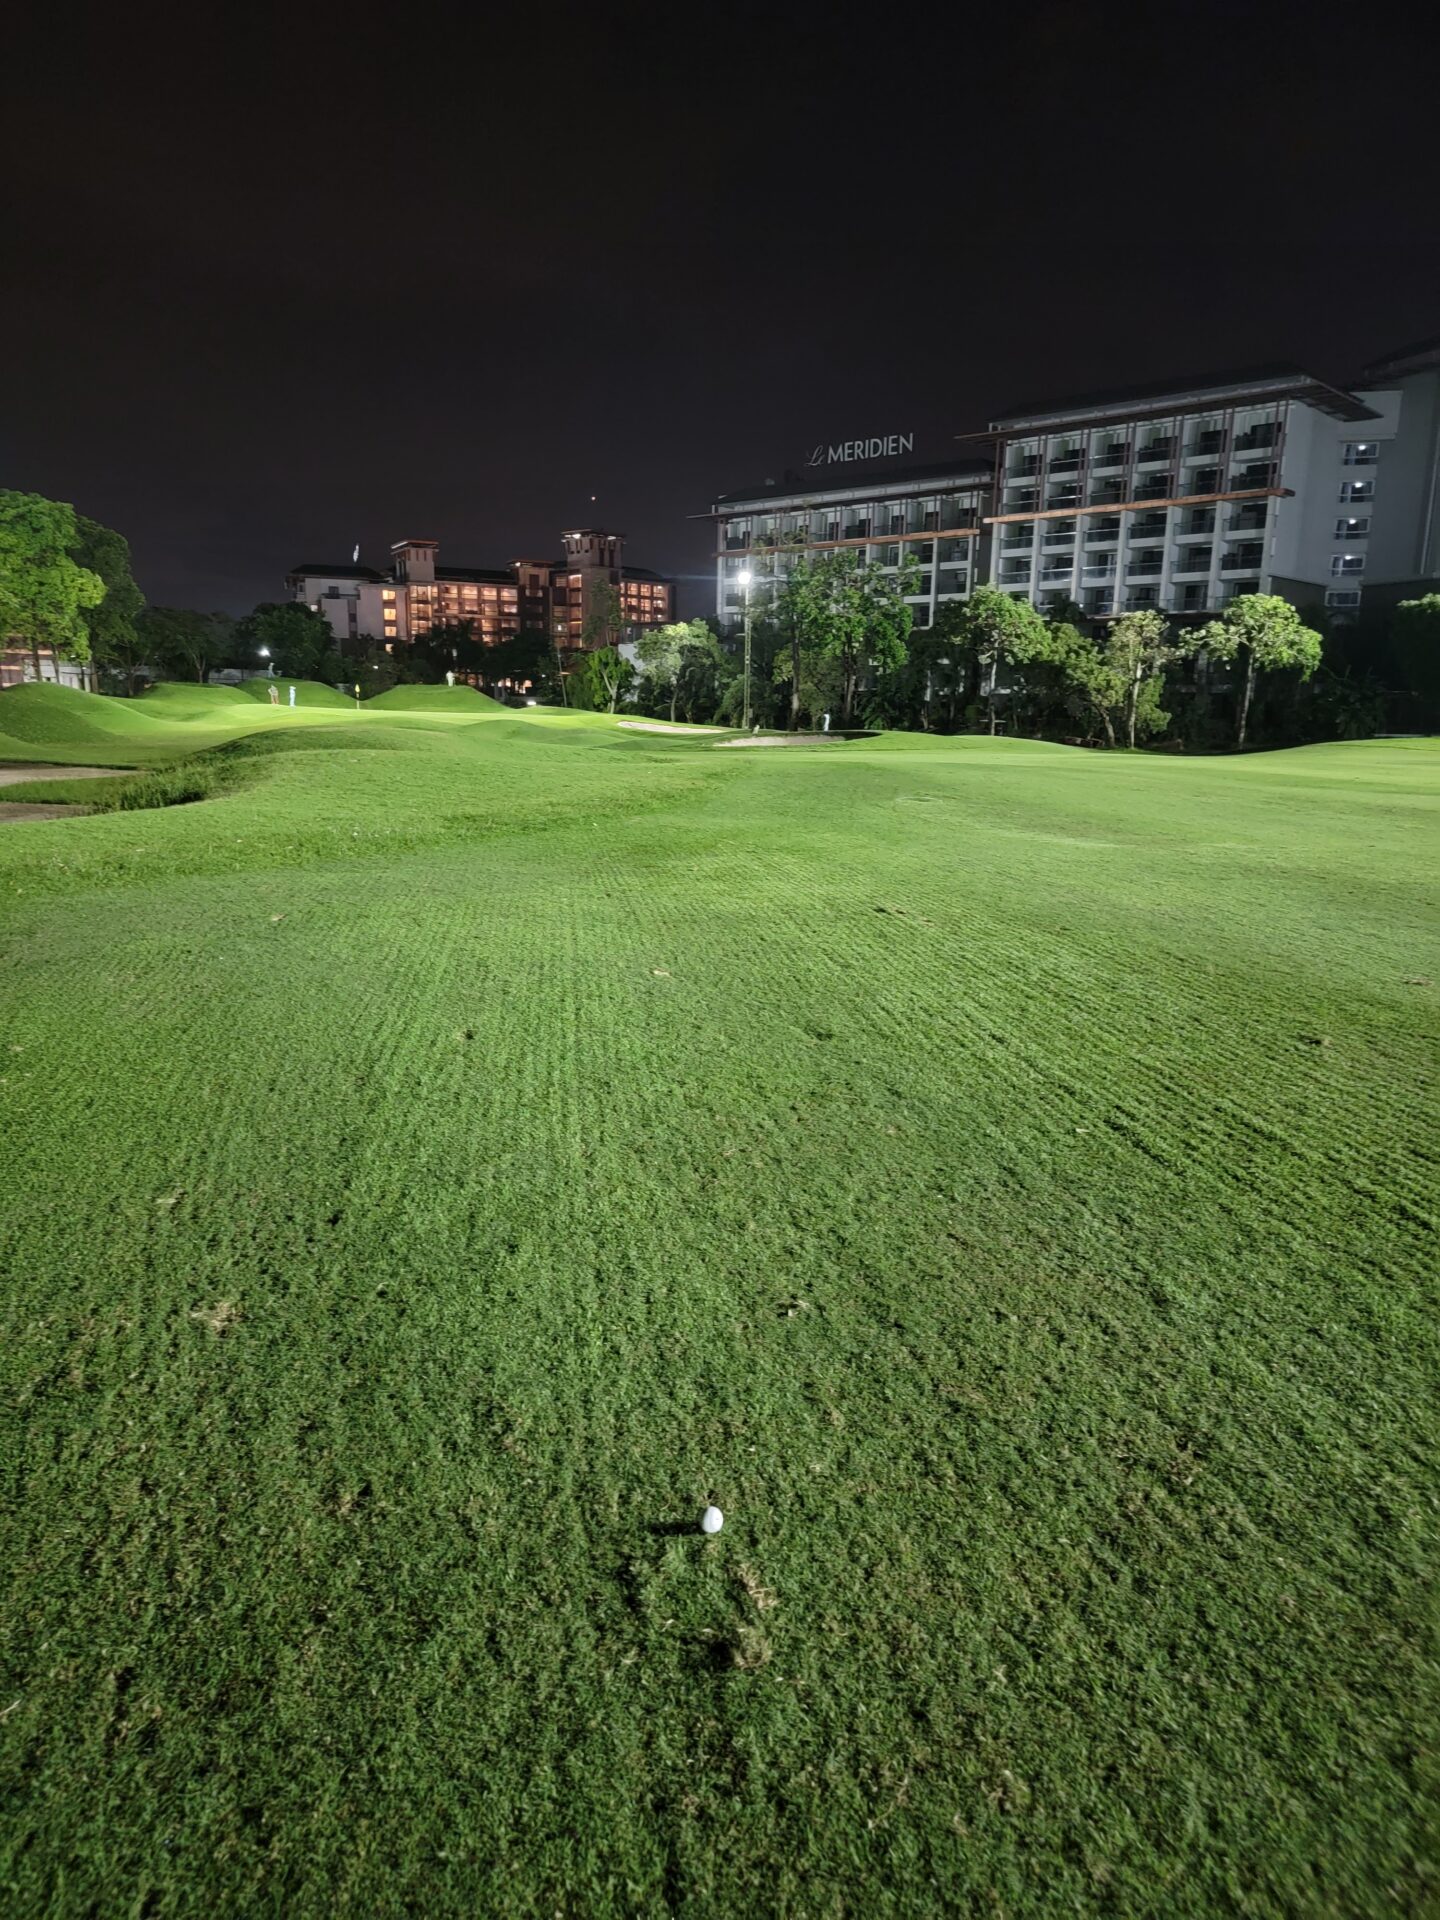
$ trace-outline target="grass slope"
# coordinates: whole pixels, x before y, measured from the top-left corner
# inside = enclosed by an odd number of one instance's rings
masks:
[[[306,679],[291,679],[277,675],[273,679],[261,677],[244,681],[236,690],[243,698],[269,706],[269,689],[274,686],[279,692],[281,703],[288,707],[290,688],[295,688],[297,705],[306,708],[347,708],[353,710],[354,700],[330,685]]]
[[[1436,826],[1437,749],[1386,742],[1196,763],[963,739],[745,755],[518,715],[418,729],[399,715],[242,743],[249,783],[205,806],[0,829],[5,965],[2,1431],[3,1884],[16,1911],[1051,1913],[1358,1915],[1423,1911],[1435,1708],[1434,901],[1415,878]],[[693,1518],[713,1496],[728,1524],[707,1543]]]
[[[56,684],[29,682],[0,690],[0,738],[31,744],[67,746],[86,744],[95,739],[146,738],[151,732],[151,717],[143,702],[113,699]]]
[[[372,698],[367,704],[376,709],[395,709],[411,711],[476,712],[506,713],[513,710],[470,686],[398,685]]]

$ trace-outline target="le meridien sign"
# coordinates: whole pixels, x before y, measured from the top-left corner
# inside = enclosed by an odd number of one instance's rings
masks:
[[[914,436],[912,432],[851,440],[840,443],[815,445],[806,463],[810,468],[897,456],[913,451]]]

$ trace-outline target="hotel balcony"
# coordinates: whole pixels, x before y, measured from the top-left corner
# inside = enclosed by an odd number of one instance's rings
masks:
[[[1251,544],[1222,553],[1220,565],[1223,573],[1228,573],[1240,570],[1252,572],[1258,571],[1263,563],[1263,548],[1258,544]]]
[[[1082,571],[1087,582],[1114,579],[1117,570],[1115,556],[1108,556],[1093,561],[1087,560]]]
[[[1221,452],[1223,444],[1223,431],[1216,429],[1203,431],[1184,447],[1184,457],[1187,461],[1215,455]]]
[[[1196,573],[1208,575],[1211,569],[1213,549],[1210,545],[1201,546],[1196,545],[1176,550],[1172,570],[1177,576]]]
[[[1082,504],[1081,491],[1078,485],[1067,485],[1054,489],[1046,495],[1046,510],[1075,508]]]
[[[1085,455],[1080,450],[1058,455],[1049,460],[1048,470],[1050,474],[1078,472],[1084,463]]]
[[[1183,539],[1212,534],[1215,526],[1216,517],[1214,508],[1194,509],[1183,518],[1177,529],[1177,538]]]
[[[1071,581],[1074,571],[1073,564],[1041,566],[1039,577],[1042,584],[1052,584]]]
[[[1007,488],[1004,506],[1006,512],[1027,512],[1037,510],[1039,503],[1038,491],[1034,489],[1020,489],[1013,491]]]
[[[1113,519],[1090,521],[1086,528],[1085,536],[1087,547],[1118,541],[1120,529],[1118,517]]]
[[[1088,497],[1087,504],[1093,507],[1103,507],[1117,505],[1125,498],[1124,487],[1119,482],[1106,481],[1092,487]]]
[[[1023,549],[1028,552],[1032,548],[1034,539],[1034,523],[1029,523],[1021,527],[1006,529],[1002,535],[1001,544],[1002,550],[1007,552],[1016,549]]]
[[[1274,486],[1276,479],[1277,469],[1273,463],[1251,463],[1231,473],[1231,487],[1238,490]]]
[[[1226,523],[1226,532],[1233,533],[1265,531],[1268,520],[1267,509],[1263,505],[1240,507],[1230,515]]]
[[[1172,437],[1147,443],[1136,449],[1136,465],[1151,465],[1169,461],[1174,454],[1175,442]]]
[[[1132,544],[1138,540],[1163,539],[1167,529],[1167,522],[1165,516],[1142,516],[1134,517],[1129,532],[1129,539]]]
[[[1274,422],[1255,425],[1236,437],[1233,449],[1236,453],[1258,450],[1274,446],[1278,437],[1278,426]]]
[[[1128,442],[1097,450],[1091,456],[1091,469],[1112,468],[1124,465],[1129,451]]]
[[[1133,556],[1127,560],[1126,575],[1140,578],[1151,577],[1158,577],[1162,571],[1162,558],[1158,555]]]
[[[1032,476],[1038,473],[1040,463],[1038,454],[1023,454],[1013,459],[1006,469],[1006,478],[1022,478]]]

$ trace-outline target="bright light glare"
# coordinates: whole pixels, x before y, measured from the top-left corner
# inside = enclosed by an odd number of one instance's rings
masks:
[[[747,588],[751,584],[752,576],[750,569],[742,569],[736,576],[737,584],[743,588]]]

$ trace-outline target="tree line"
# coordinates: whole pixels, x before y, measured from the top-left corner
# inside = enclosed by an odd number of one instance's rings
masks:
[[[1139,607],[1113,620],[1092,621],[1073,603],[1039,610],[996,587],[978,586],[966,601],[943,603],[933,627],[914,629],[906,595],[914,590],[914,566],[890,571],[843,551],[781,562],[778,555],[762,556],[752,598],[751,712],[762,726],[863,726],[947,732],[1004,730],[1112,748],[1162,741],[1200,750],[1364,736],[1384,729],[1421,730],[1440,719],[1440,595],[1428,595],[1371,617],[1368,625],[1332,625],[1322,611],[1303,613],[1279,595],[1241,595],[1203,624],[1172,622],[1157,610]],[[701,621],[641,639],[633,684],[620,695],[653,714],[734,725],[744,705],[738,640],[722,644]]]
[[[0,641],[29,654],[34,679],[59,678],[61,661],[78,668],[91,689],[135,695],[149,676],[205,682],[210,672],[231,667],[251,674],[271,667],[277,675],[338,685],[360,683],[367,696],[401,682],[440,682],[447,672],[497,690],[509,682],[539,682],[558,697],[558,675],[552,643],[544,633],[519,633],[487,645],[469,621],[439,625],[393,656],[368,635],[342,648],[325,617],[299,602],[263,602],[246,615],[147,604],[133,577],[129,545],[121,534],[76,512],[72,506],[34,494],[0,490]]]
[[[908,598],[919,574],[912,561],[892,571],[843,551],[808,557],[761,556],[753,599],[749,709],[758,724],[796,729],[824,723],[937,731],[1006,730],[1099,745],[1133,747],[1156,738],[1199,749],[1363,736],[1382,730],[1423,731],[1440,724],[1440,594],[1429,594],[1336,626],[1275,596],[1240,595],[1218,619],[1186,626],[1145,608],[1097,623],[1069,604],[1045,612],[992,586],[942,606],[933,627],[915,630]],[[489,643],[469,621],[438,625],[393,655],[365,635],[342,651],[325,617],[296,602],[263,603],[244,616],[144,604],[124,537],[59,501],[0,490],[0,640],[30,652],[34,676],[43,679],[45,659],[77,663],[94,689],[136,693],[147,674],[201,681],[219,667],[383,690],[401,680],[438,682],[449,672],[495,693],[528,682],[541,699],[614,712],[621,703],[673,720],[737,725],[747,704],[739,644],[698,619],[643,632],[627,651],[619,593],[603,582],[594,590],[578,655],[563,659],[550,635],[526,631]]]

